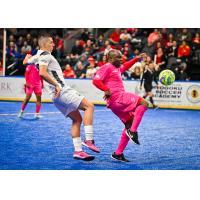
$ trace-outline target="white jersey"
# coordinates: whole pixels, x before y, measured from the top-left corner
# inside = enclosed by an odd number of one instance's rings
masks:
[[[51,77],[57,81],[63,89],[65,87],[70,87],[66,85],[63,75],[62,70],[57,60],[52,56],[50,52],[39,50],[38,50],[37,54],[31,57],[28,61],[28,63],[34,63],[36,65],[43,65],[47,67],[47,71]],[[49,93],[52,94],[55,90],[55,86],[51,85],[52,84],[46,83],[48,84],[48,88],[50,89]]]

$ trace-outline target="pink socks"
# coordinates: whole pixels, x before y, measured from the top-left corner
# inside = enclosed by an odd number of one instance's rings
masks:
[[[118,147],[115,152],[117,155],[122,154],[128,143],[129,139],[129,138],[126,134],[126,129],[124,129],[122,133],[120,141]]]
[[[40,112],[41,104],[36,104],[36,113],[39,113]]]
[[[136,132],[139,125],[142,119],[144,113],[147,109],[147,107],[143,105],[139,105],[135,110],[133,123],[132,124],[131,129],[130,127],[131,132]]]

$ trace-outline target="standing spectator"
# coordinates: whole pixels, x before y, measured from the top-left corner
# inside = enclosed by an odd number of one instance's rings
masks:
[[[63,74],[64,78],[76,78],[75,72],[74,71],[69,64],[66,64],[65,68],[63,72]]]
[[[190,43],[192,38],[192,36],[190,32],[189,32],[187,28],[183,28],[181,32],[177,34],[179,35],[177,36],[179,41],[179,42],[186,41],[188,43]]]

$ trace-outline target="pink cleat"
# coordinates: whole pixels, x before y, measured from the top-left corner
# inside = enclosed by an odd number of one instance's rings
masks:
[[[100,153],[100,149],[95,146],[94,141],[95,140],[85,140],[82,142],[82,146],[83,145],[87,147],[93,151],[97,153]]]
[[[73,155],[74,159],[82,160],[86,161],[90,161],[94,160],[95,157],[86,153],[87,152],[81,151],[75,151]]]

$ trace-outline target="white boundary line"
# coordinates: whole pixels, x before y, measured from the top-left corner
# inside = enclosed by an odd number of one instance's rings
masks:
[[[14,116],[18,115],[18,113],[0,113],[0,116]],[[62,114],[62,113],[58,111],[56,112],[43,112],[39,114],[44,115],[46,115],[51,114],[49,115],[54,114]],[[93,112],[112,112],[109,110],[96,110]],[[31,115],[36,113],[34,112],[30,112],[28,113],[24,112],[25,115]],[[82,110],[81,112],[83,112]]]

